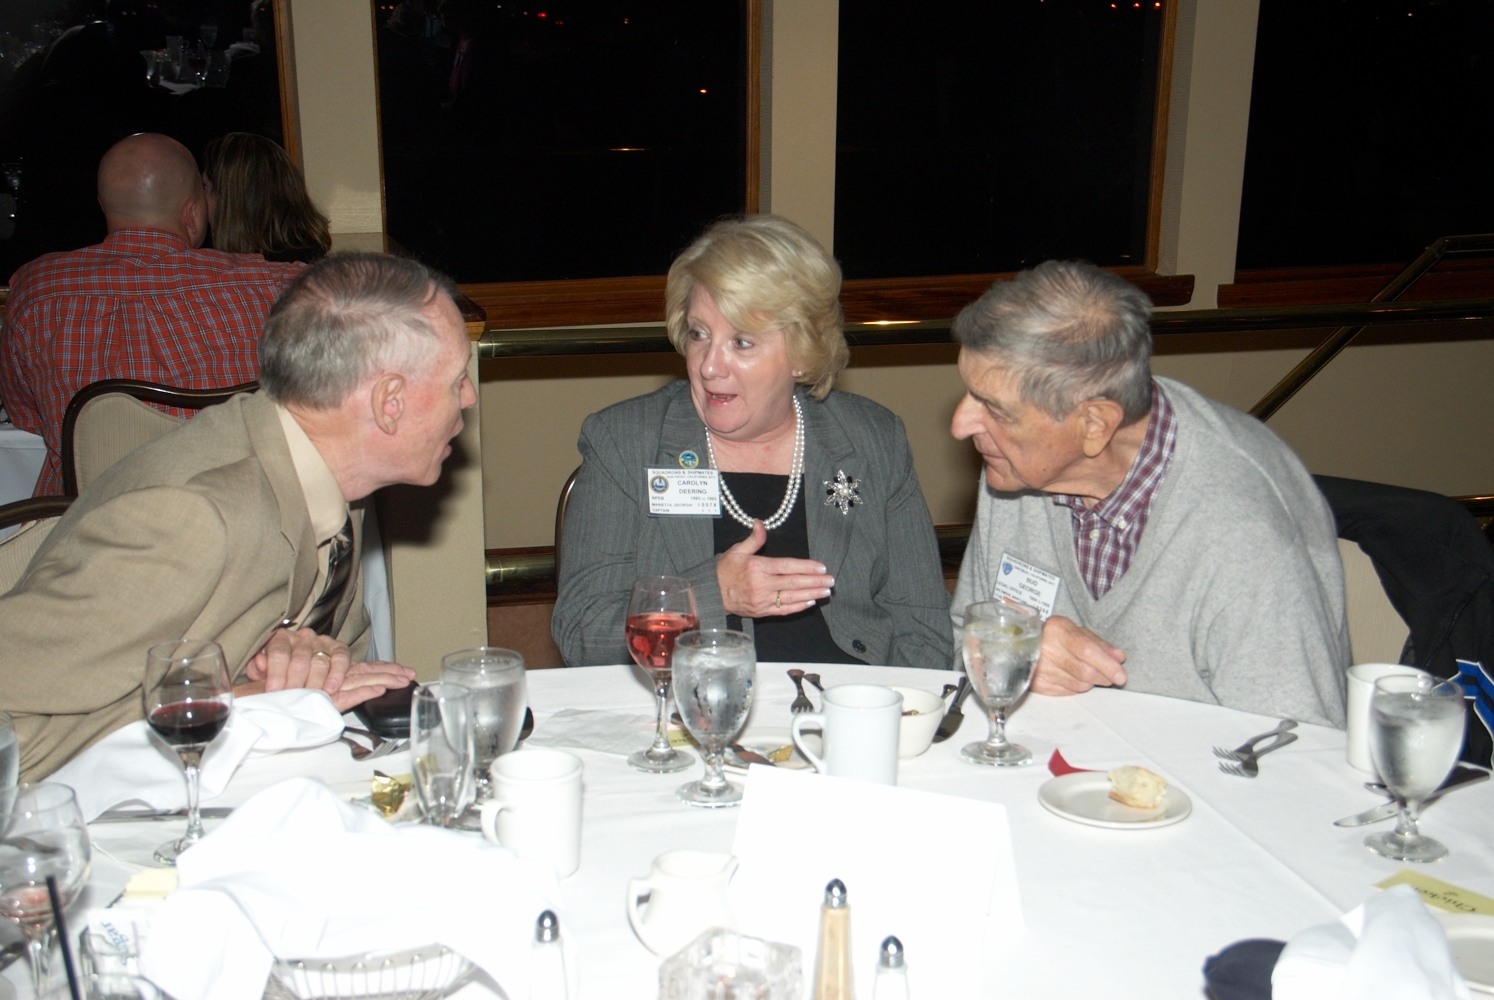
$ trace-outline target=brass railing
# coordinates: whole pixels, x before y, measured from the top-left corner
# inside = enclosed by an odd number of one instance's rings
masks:
[[[489,550],[486,555],[486,581],[490,598],[507,594],[522,598],[528,596],[541,599],[553,596],[556,573],[553,547],[539,547],[519,550]],[[935,527],[941,560],[946,570],[957,570],[967,544],[972,526],[968,524]],[[1451,498],[1465,506],[1473,516],[1481,521],[1494,517],[1494,495],[1476,495]],[[1484,527],[1487,534],[1494,528],[1494,519]]]
[[[1362,321],[1354,321],[1335,330],[1260,400],[1249,412],[1263,421],[1267,420],[1326,366],[1367,325]],[[1367,307],[1386,306],[1394,301],[1449,253],[1494,252],[1494,233],[1441,237],[1375,295]]]

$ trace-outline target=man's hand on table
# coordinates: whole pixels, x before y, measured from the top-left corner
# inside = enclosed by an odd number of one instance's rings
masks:
[[[1061,696],[1084,692],[1095,686],[1123,685],[1128,678],[1123,666],[1127,654],[1110,645],[1089,629],[1080,627],[1068,618],[1054,615],[1044,623],[1040,656],[1031,684],[1031,690],[1042,695]]]
[[[341,713],[392,689],[404,688],[415,679],[414,671],[394,663],[380,662],[351,663],[348,645],[303,627],[298,630],[278,629],[246,666],[244,674],[249,682],[234,687],[236,696],[299,688],[313,688],[325,691]]]

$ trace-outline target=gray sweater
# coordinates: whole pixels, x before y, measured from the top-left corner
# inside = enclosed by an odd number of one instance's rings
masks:
[[[1288,446],[1262,423],[1172,380],[1159,378],[1175,410],[1178,423],[1176,449],[1127,573],[1098,601],[1090,595],[1076,560],[1069,509],[1040,492],[997,493],[981,485],[975,525],[951,608],[957,630],[967,604],[990,597],[999,560],[1006,553],[1058,574],[1061,580],[1053,614],[1066,616],[1126,652],[1127,689],[1220,704],[1245,711],[1343,727],[1345,718],[1345,672],[1350,661],[1343,579],[1332,514],[1309,474]]]

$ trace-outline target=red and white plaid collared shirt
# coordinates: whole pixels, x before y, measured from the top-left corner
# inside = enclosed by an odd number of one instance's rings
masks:
[[[1070,508],[1077,561],[1088,588],[1095,599],[1102,597],[1126,572],[1140,542],[1156,491],[1165,478],[1176,443],[1176,421],[1174,412],[1162,387],[1154,381],[1149,423],[1142,445],[1121,485],[1092,508],[1085,507],[1082,497],[1055,493],[1052,502]]]
[[[16,426],[43,436],[49,452],[34,494],[61,493],[60,434],[65,408],[78,389],[103,378],[133,378],[186,388],[224,387],[257,379],[257,345],[268,309],[304,264],[266,262],[259,256],[193,249],[178,235],[154,230],[122,230],[110,234],[103,243],[70,252],[48,254],[18,269],[12,279],[4,326],[0,333],[0,397]]]

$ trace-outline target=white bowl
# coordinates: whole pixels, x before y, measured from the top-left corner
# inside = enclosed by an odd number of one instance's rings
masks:
[[[919,756],[928,749],[944,713],[944,701],[938,694],[918,689],[903,687],[890,687],[903,697],[903,713],[916,709],[917,715],[904,714],[900,720],[899,759],[909,759]]]

